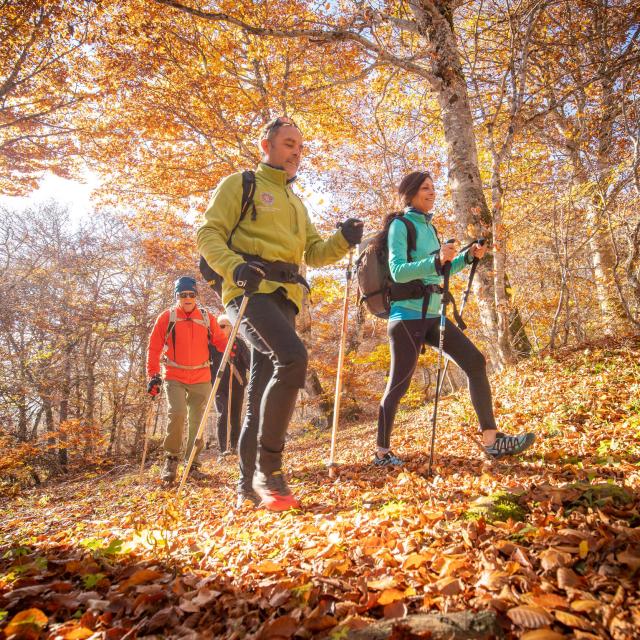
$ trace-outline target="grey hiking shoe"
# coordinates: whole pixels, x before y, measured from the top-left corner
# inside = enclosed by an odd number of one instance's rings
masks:
[[[383,457],[380,457],[376,454],[374,454],[374,458],[373,465],[381,467],[384,466],[395,466],[399,467],[405,465],[404,461],[399,458],[390,451],[385,453]]]
[[[498,433],[495,443],[491,446],[484,446],[485,453],[490,457],[497,460],[505,456],[516,455],[522,453],[532,445],[535,441],[535,434],[531,433],[526,433],[514,436],[507,435],[502,433]]]
[[[177,472],[178,462],[178,458],[174,456],[167,456],[162,470],[160,476],[161,480],[164,482],[171,483],[175,481]]]
[[[189,478],[197,481],[202,480],[207,480],[210,476],[206,473],[202,471],[199,464],[194,463],[191,467],[189,473]]]
[[[261,500],[260,496],[252,489],[247,490],[240,490],[237,494],[236,505],[236,509],[240,509],[246,506],[256,507],[260,504]]]

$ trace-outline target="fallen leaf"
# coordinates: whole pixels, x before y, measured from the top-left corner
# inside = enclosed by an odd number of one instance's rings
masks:
[[[380,595],[378,599],[378,604],[382,605],[386,605],[398,600],[402,600],[405,596],[404,592],[397,589],[392,588],[390,589],[385,589]]]
[[[5,637],[16,636],[23,640],[37,639],[41,632],[48,623],[48,617],[40,610],[36,608],[30,608],[17,613],[11,620],[4,630]]]
[[[553,613],[558,621],[567,626],[587,631],[593,630],[593,625],[585,619],[571,613],[562,611],[554,611]]]
[[[431,558],[423,554],[417,553],[410,553],[405,560],[403,564],[403,569],[408,570],[408,569],[417,568],[421,567],[424,564]]]
[[[137,571],[121,584],[118,591],[124,592],[130,588],[139,585],[150,582],[159,578],[163,577],[164,574],[156,570],[145,568]]]
[[[513,622],[522,627],[529,628],[536,628],[545,626],[551,624],[554,620],[552,616],[542,607],[527,605],[522,605],[508,610],[507,615]]]
[[[535,630],[526,632],[520,637],[520,640],[562,640],[566,637],[561,633],[552,630],[547,628],[543,628]]]
[[[616,555],[617,560],[622,564],[629,566],[634,574],[640,567],[640,556],[637,555],[631,552],[632,551],[628,549],[621,552]]]
[[[330,628],[335,627],[338,621],[334,616],[330,615],[320,615],[309,618],[304,621],[304,627],[310,631],[315,632],[323,631]]]
[[[266,622],[263,626],[261,631],[258,637],[261,639],[279,638],[289,638],[294,635],[299,625],[293,617],[288,615],[278,617],[274,620]]]
[[[384,578],[367,582],[367,587],[372,590],[380,590],[380,591],[393,588],[397,586],[397,581],[394,577],[390,576],[383,577]]]
[[[253,566],[254,570],[264,574],[277,573],[283,571],[284,567],[278,563],[274,562],[270,560],[265,560],[260,563]]]
[[[544,570],[551,571],[568,565],[572,563],[572,558],[571,554],[551,548],[542,551],[539,555],[541,565]]]
[[[383,614],[386,619],[402,618],[406,617],[408,610],[407,606],[402,600],[398,600],[385,606],[383,610]]]
[[[556,594],[548,593],[550,594],[545,593],[525,598],[529,604],[541,607],[546,609],[555,608],[565,609],[569,608],[569,603],[566,598]]]
[[[449,596],[458,595],[464,591],[464,585],[460,579],[448,577],[437,581],[433,586],[441,595]]]
[[[594,610],[601,607],[602,605],[601,601],[590,599],[582,599],[571,602],[570,607],[573,610],[579,612],[585,612]]]
[[[583,584],[583,579],[574,572],[573,570],[566,567],[560,567],[557,571],[557,580],[558,586],[562,589],[575,588]]]

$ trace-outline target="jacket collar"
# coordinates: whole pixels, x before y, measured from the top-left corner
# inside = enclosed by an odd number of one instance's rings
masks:
[[[256,174],[268,181],[280,186],[285,187],[295,181],[296,176],[289,178],[284,170],[272,166],[266,163],[260,162],[256,171]]]
[[[427,223],[431,222],[434,213],[429,213],[421,211],[411,206],[406,206],[403,213],[413,213],[420,216],[424,218]]]

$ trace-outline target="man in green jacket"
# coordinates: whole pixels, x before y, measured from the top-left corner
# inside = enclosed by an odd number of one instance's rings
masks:
[[[305,206],[291,188],[302,156],[302,135],[293,121],[284,116],[270,122],[265,128],[260,142],[263,158],[255,173],[256,182],[251,211],[240,220],[243,182],[241,173],[233,174],[222,180],[215,190],[205,214],[205,221],[198,231],[197,248],[209,265],[223,277],[222,299],[228,314],[235,323],[243,294],[250,296],[240,329],[252,350],[247,412],[239,443],[240,464],[239,505],[248,499],[257,504],[261,500],[268,510],[281,511],[301,506],[299,501],[292,495],[282,471],[282,457],[287,429],[294,409],[299,389],[304,387],[308,356],[304,345],[295,331],[295,317],[302,305],[304,279],[297,273],[302,261],[313,267],[320,267],[336,261],[362,240],[363,222],[350,217],[327,241],[321,238],[311,221]]]

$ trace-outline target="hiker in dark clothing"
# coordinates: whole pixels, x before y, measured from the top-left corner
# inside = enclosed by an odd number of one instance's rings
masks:
[[[219,449],[221,457],[237,452],[241,423],[241,417],[245,391],[247,383],[247,374],[250,364],[250,352],[246,343],[238,336],[235,341],[235,352],[222,377],[215,399],[217,414],[217,436]],[[228,340],[232,327],[231,322],[227,314],[220,314],[217,319],[218,325]],[[219,366],[222,353],[216,362],[212,362],[213,378]],[[229,415],[229,382],[230,376],[232,381],[231,388],[231,411]],[[231,430],[227,433],[229,425]]]
[[[443,264],[451,262],[451,275],[459,272],[472,263],[474,258],[482,259],[486,252],[486,246],[476,243],[456,256],[455,244],[441,244],[431,221],[435,195],[432,178],[428,172],[412,172],[402,180],[398,190],[405,205],[404,217],[414,224],[416,232],[416,247],[407,258],[407,227],[402,221],[389,218],[386,225],[389,267],[392,279],[399,284],[419,279],[426,285],[442,285]],[[388,326],[391,355],[391,367],[387,386],[379,407],[377,449],[373,462],[375,466],[402,465],[403,461],[391,452],[390,438],[398,404],[407,391],[421,350],[425,343],[437,349],[439,333],[439,314],[441,294],[433,291],[430,296],[425,318],[423,314],[423,298],[392,300]],[[533,444],[535,437],[531,432],[512,437],[497,431],[492,405],[491,390],[487,376],[485,357],[456,325],[447,319],[444,337],[444,354],[459,365],[467,376],[472,403],[479,421],[483,444],[488,455],[494,458],[520,453]]]
[[[222,300],[229,317],[235,322],[244,295],[250,296],[239,330],[253,350],[248,399],[248,413],[240,440],[240,464],[239,501],[261,502],[268,510],[281,511],[301,506],[287,485],[282,466],[286,434],[300,388],[304,386],[308,358],[306,349],[295,330],[295,318],[302,305],[304,279],[300,275],[299,268],[303,261],[309,266],[318,267],[335,262],[347,253],[350,246],[358,244],[362,236],[363,226],[360,220],[349,218],[329,239],[323,240],[315,228],[303,203],[292,189],[303,152],[302,134],[290,118],[279,117],[265,127],[259,143],[264,157],[255,172],[255,192],[252,198],[251,215],[242,216],[243,177],[239,172],[222,180],[215,190],[198,233],[198,251],[210,267],[223,277]]]

